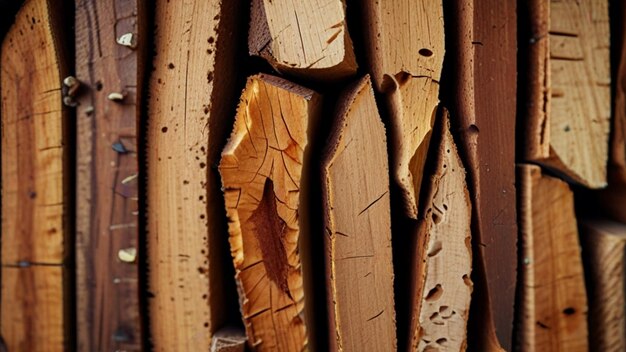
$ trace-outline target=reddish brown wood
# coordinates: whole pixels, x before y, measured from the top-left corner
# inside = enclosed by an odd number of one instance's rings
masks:
[[[77,334],[79,350],[101,351],[116,350],[136,351],[141,349],[142,333],[140,324],[139,277],[137,254],[139,209],[138,204],[139,173],[137,140],[142,97],[143,67],[146,38],[145,23],[147,19],[143,1],[139,0],[117,2],[88,0],[78,0],[75,7],[76,55],[76,78],[82,83],[77,92],[77,215],[76,258]],[[120,101],[108,99],[111,93],[120,93],[124,98]]]

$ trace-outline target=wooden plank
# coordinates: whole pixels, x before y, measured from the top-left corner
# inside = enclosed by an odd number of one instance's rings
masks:
[[[9,350],[46,351],[62,351],[67,345],[68,322],[67,309],[69,304],[64,298],[64,291],[68,282],[64,277],[66,258],[69,254],[68,248],[71,244],[66,239],[69,221],[68,214],[68,187],[66,122],[67,110],[62,104],[61,83],[67,71],[62,40],[63,25],[58,22],[61,3],[42,0],[27,0],[18,13],[2,44],[0,86],[2,126],[2,285],[0,331]]]
[[[142,333],[140,318],[138,252],[138,193],[139,177],[137,128],[140,124],[140,113],[146,33],[145,29],[146,13],[142,1],[106,2],[91,0],[78,0],[75,7],[76,55],[76,77],[81,85],[75,99],[77,103],[77,125],[76,264],[77,328],[78,350],[112,350],[141,351]],[[119,101],[108,98],[111,93],[121,93],[124,99]],[[121,252],[130,253],[129,261],[119,256]]]
[[[59,265],[48,265],[12,266],[2,265],[2,298],[0,303],[2,307],[2,336],[6,343],[7,351],[64,351],[67,344],[65,337],[66,322],[63,317],[66,307],[63,291],[59,287],[64,278],[64,268]]]
[[[583,246],[583,257],[587,269],[589,286],[589,328],[590,344],[594,350],[603,351],[626,351],[626,303],[625,299],[626,285],[626,225],[605,219],[582,220],[581,227]]]
[[[610,112],[610,77],[608,0],[562,1],[547,1],[536,0],[529,3],[531,34],[527,67],[529,77],[527,86],[530,103],[526,105],[526,139],[525,156],[527,160],[534,161],[553,169],[574,181],[590,188],[600,188],[606,186],[606,170],[608,147]]]
[[[515,178],[515,142],[517,42],[516,0],[493,0],[487,1],[461,0],[451,4],[447,36],[451,71],[450,83],[451,93],[446,104],[450,109],[451,115],[458,118],[455,129],[460,132],[459,144],[462,157],[466,162],[469,189],[473,203],[472,229],[474,261],[472,280],[475,284],[470,316],[468,338],[468,348],[483,351],[490,351],[500,349],[511,350],[512,329],[516,284],[517,232]]]
[[[212,334],[224,324],[230,312],[229,283],[224,276],[224,263],[228,256],[227,247],[226,222],[216,165],[232,124],[229,118],[236,105],[237,91],[235,48],[238,36],[240,1],[172,1],[158,0],[155,5],[155,25],[153,69],[149,85],[147,141],[147,243],[150,331],[154,349],[158,351],[190,351],[210,348]]]
[[[444,30],[442,1],[430,1],[420,4],[397,0],[391,1],[365,1],[363,8],[364,29],[366,33],[366,47],[369,67],[377,90],[386,95],[390,113],[390,123],[391,164],[393,179],[400,187],[406,215],[411,218],[417,219],[420,186],[436,110],[439,100],[439,83],[444,57]]]
[[[532,165],[520,165],[518,171],[521,184],[520,209],[522,270],[521,271],[521,297],[518,309],[518,344],[522,351],[588,351],[587,330],[587,299],[574,205],[573,193],[566,183],[556,178],[542,175],[540,167]]]
[[[299,197],[306,166],[310,128],[316,115],[319,103],[317,95],[312,91],[279,78],[267,75],[257,75],[249,78],[241,98],[232,134],[223,152],[219,168],[222,179],[228,219],[231,249],[240,295],[241,309],[250,347],[260,351],[281,350],[304,350],[308,344],[306,321],[302,320],[305,301],[298,243],[300,235],[300,216],[306,216],[302,211]]]
[[[466,173],[451,133],[448,112],[444,110],[433,140],[436,154],[433,171],[429,178],[425,179],[427,188],[424,194],[424,208],[421,213],[413,257],[413,264],[412,290],[410,338],[408,345],[411,351],[446,350],[462,351],[467,348],[466,330],[473,284],[470,278],[472,267],[471,228],[471,203],[466,181]]]
[[[378,112],[370,80],[367,76],[345,90],[339,100],[339,107],[333,122],[331,136],[322,157],[322,183],[324,203],[325,244],[328,296],[330,349],[334,351],[393,350],[397,348],[395,321],[390,209],[387,148],[385,130]]]
[[[250,54],[262,57],[268,61],[276,70],[282,73],[318,80],[335,80],[356,74],[357,65],[345,17],[345,6],[343,0],[332,0],[323,2],[318,0],[290,1],[253,0],[251,7],[251,17],[248,44]]]
[[[616,17],[615,22],[616,23],[615,30],[610,33],[613,38],[615,55],[617,58],[617,67],[614,79],[615,94],[613,103],[614,105],[614,115],[612,129],[612,136],[610,148],[610,169],[614,167],[616,173],[620,175],[621,183],[626,184],[626,2],[616,1],[611,3],[611,7],[616,3],[616,9],[611,9],[611,15]]]

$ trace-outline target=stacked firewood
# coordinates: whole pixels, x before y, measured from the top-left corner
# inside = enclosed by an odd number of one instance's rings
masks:
[[[0,69],[2,190],[0,335],[7,351],[258,351],[513,351],[626,351],[626,5],[616,0],[458,0],[452,1],[344,0],[154,0],[27,0],[15,3],[0,0]]]

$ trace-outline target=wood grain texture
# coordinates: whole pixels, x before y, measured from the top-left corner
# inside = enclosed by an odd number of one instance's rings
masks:
[[[300,257],[298,247],[300,232],[299,217],[304,216],[301,212],[300,193],[309,137],[308,133],[318,110],[318,98],[314,92],[279,78],[267,75],[257,75],[249,78],[241,98],[232,134],[223,152],[219,168],[223,184],[229,228],[231,250],[240,294],[241,309],[250,347],[259,351],[282,350],[304,350],[308,344],[306,321],[304,315],[305,301]]]
[[[625,298],[626,286],[626,224],[603,219],[584,219],[581,224],[583,251],[583,258],[587,269],[589,286],[589,328],[590,344],[594,350],[612,352],[622,351],[626,350],[626,304]]]
[[[610,40],[608,10],[608,0],[562,1],[544,1],[536,0],[528,3],[531,21],[531,34],[527,67],[527,87],[530,100],[526,107],[526,139],[525,156],[528,160],[538,162],[564,175],[574,181],[590,188],[600,188],[606,186],[606,167],[607,163],[610,113],[610,85],[611,79],[609,55]]]
[[[67,237],[69,232],[68,215],[69,210],[66,120],[68,112],[62,104],[61,83],[68,70],[63,56],[62,27],[58,21],[61,3],[42,0],[28,0],[19,11],[2,44],[0,85],[2,126],[2,276],[0,332],[9,351],[62,351],[68,344],[67,298],[64,293],[67,283],[65,264],[69,254]]]
[[[317,0],[296,1],[292,0],[273,1],[269,0],[252,0],[251,5],[251,19],[248,44],[250,54],[259,56],[264,58],[279,72],[308,78],[316,80],[335,80],[356,74],[357,65],[345,17],[345,6],[343,0],[332,0],[324,2]]]
[[[219,330],[214,334],[211,347],[211,352],[244,352],[245,350],[247,340],[245,333],[242,329],[231,327],[226,327]]]
[[[236,87],[234,38],[238,38],[236,21],[240,7],[240,1],[160,1],[155,4],[155,54],[149,86],[147,141],[147,234],[150,297],[149,304],[151,338],[155,351],[183,351],[209,349],[212,335],[227,320],[229,297],[224,296],[228,283],[223,276],[223,262],[229,254],[221,249],[227,247],[226,222],[216,166],[231,125],[230,115],[236,101]]]
[[[612,41],[615,43],[613,49],[617,58],[617,62],[616,77],[614,77],[614,85],[615,89],[613,102],[614,112],[612,128],[612,136],[610,148],[609,166],[621,175],[622,183],[626,185],[626,2],[617,1],[617,8],[611,8],[611,15],[616,17],[616,31],[611,32]]]
[[[118,259],[119,250],[138,249],[138,189],[141,178],[137,177],[138,171],[138,130],[142,93],[144,55],[147,32],[145,31],[146,11],[141,1],[108,2],[89,0],[81,0],[76,3],[75,13],[76,51],[76,77],[81,83],[77,97],[77,176],[76,261],[77,329],[78,349],[82,351],[101,351],[116,350],[141,351],[142,331],[140,321],[139,282],[138,259],[130,263]],[[132,36],[131,46],[120,45],[117,40],[128,33]],[[125,96],[122,102],[108,100],[108,95],[115,92],[121,93]]]
[[[379,92],[385,93],[390,113],[391,168],[394,181],[401,187],[406,215],[413,219],[417,219],[419,195],[423,172],[436,110],[439,100],[439,83],[444,55],[444,35],[443,10],[441,1],[428,1],[421,4],[398,0],[387,1],[364,1],[363,6],[363,16],[369,67],[376,87]]]
[[[573,193],[565,182],[553,177],[542,175],[540,166],[520,165],[518,169],[521,186],[520,210],[521,236],[521,253],[523,265],[521,272],[521,297],[518,312],[518,349],[524,351],[585,351],[589,349],[587,337],[587,299],[574,205]]]
[[[322,183],[324,202],[325,244],[328,296],[330,349],[334,351],[388,351],[397,349],[395,320],[389,187],[387,150],[385,128],[378,113],[370,78],[367,76],[343,91],[333,125],[331,135],[322,159]]]
[[[451,4],[447,37],[449,42],[451,73],[450,79],[451,99],[448,106],[456,120],[452,123],[460,133],[459,148],[467,169],[469,190],[473,201],[472,238],[474,265],[472,280],[475,284],[470,316],[468,338],[468,348],[482,351],[511,350],[512,328],[516,280],[516,245],[517,233],[515,177],[515,141],[517,43],[516,0],[494,0],[486,1],[460,0]]]
[[[433,141],[436,153],[434,169],[430,177],[425,179],[424,208],[421,213],[413,259],[413,271],[410,336],[409,347],[410,351],[444,350],[463,351],[467,348],[466,330],[473,284],[470,278],[472,267],[471,232],[471,203],[467,187],[465,170],[451,133],[448,113],[445,109]]]

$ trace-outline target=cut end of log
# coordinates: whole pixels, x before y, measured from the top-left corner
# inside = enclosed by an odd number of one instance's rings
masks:
[[[241,308],[248,337],[248,346],[264,351],[279,349],[284,350],[302,350],[308,343],[304,314],[305,301],[300,256],[298,252],[300,195],[302,169],[307,151],[309,125],[317,108],[317,95],[312,91],[279,78],[267,75],[258,75],[249,78],[241,98],[232,134],[223,152],[219,167],[225,196],[230,246],[240,292]]]
[[[248,44],[250,54],[263,57],[279,72],[319,80],[338,80],[355,74],[357,69],[356,61],[345,17],[345,6],[342,0],[333,0],[323,4],[315,0],[309,0],[301,2],[277,2],[269,0],[253,0],[251,7],[251,19]]]
[[[471,203],[467,187],[465,170],[451,133],[448,113],[444,110],[435,140],[437,144],[434,171],[427,181],[424,209],[421,215],[414,256],[412,292],[410,339],[409,344],[411,351],[423,351],[431,349],[462,350],[466,348],[466,330],[473,284],[470,278],[472,266],[471,231]]]
[[[379,116],[369,75],[346,90],[339,99],[339,106],[322,162],[322,183],[324,203],[326,259],[330,339],[331,349],[340,351],[383,350],[395,349],[397,345],[393,291],[393,279],[389,185],[385,128]]]

